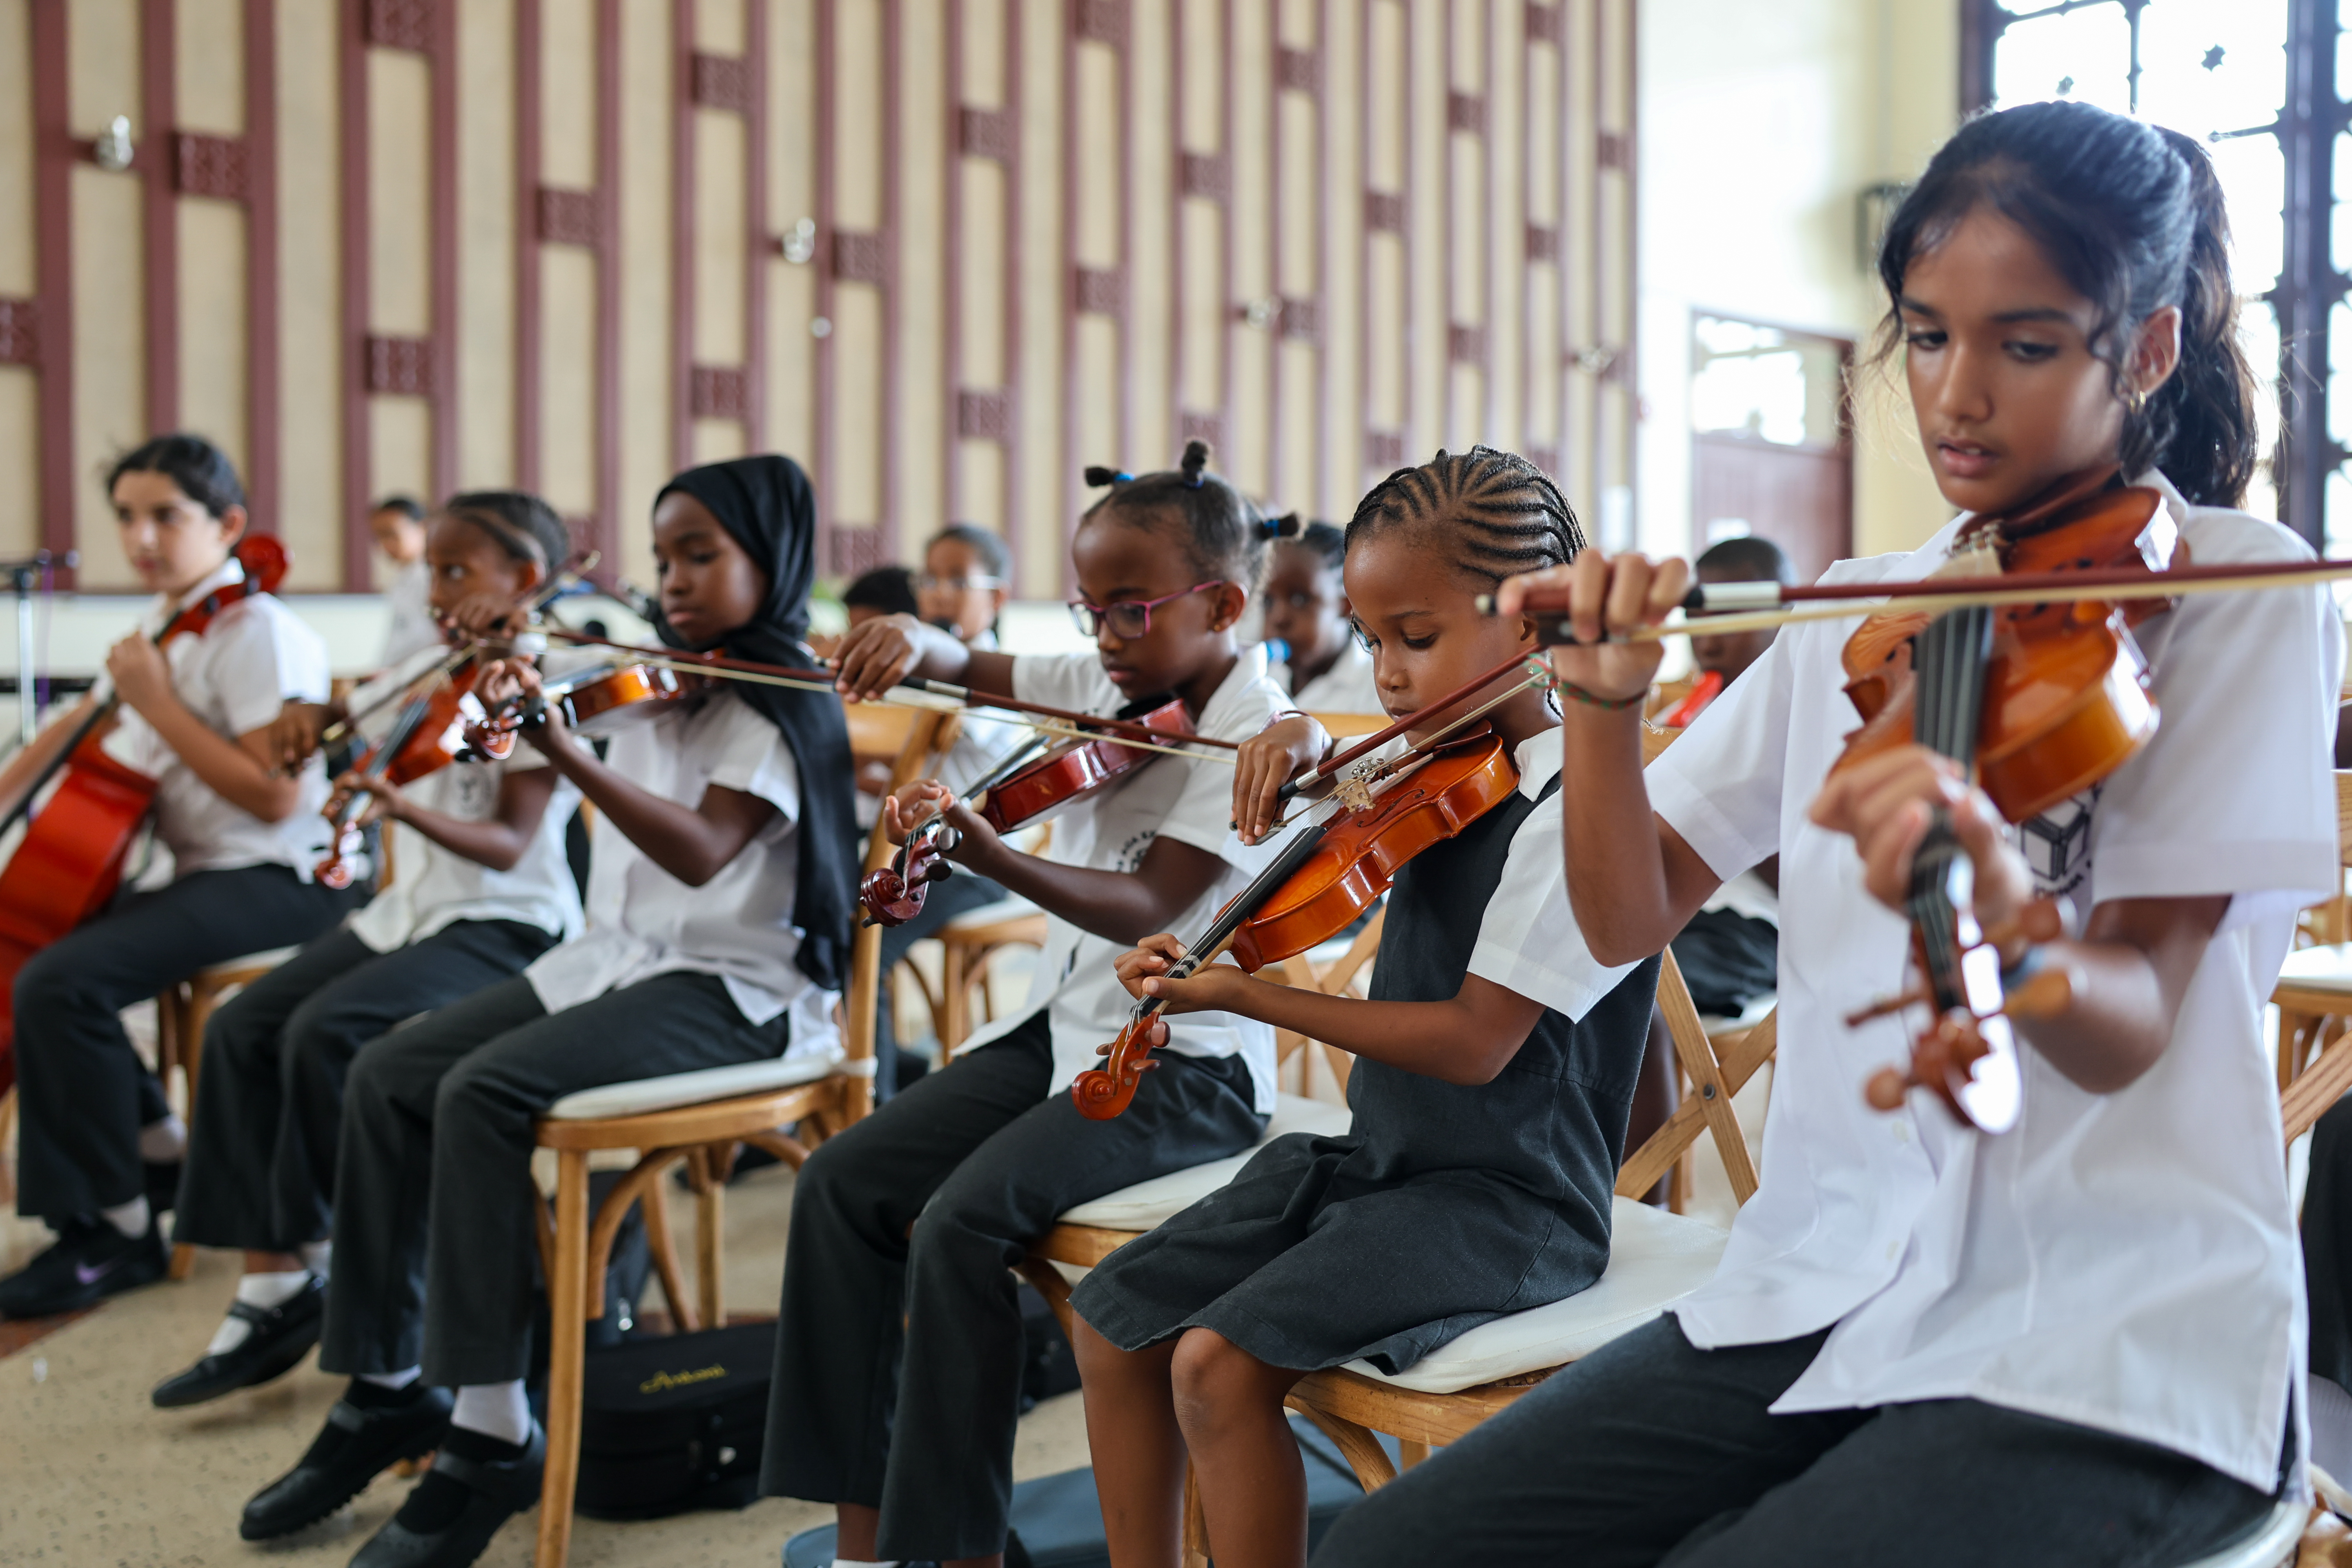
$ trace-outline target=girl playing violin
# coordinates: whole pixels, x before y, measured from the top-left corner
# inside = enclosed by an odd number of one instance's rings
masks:
[[[578,791],[526,749],[507,761],[458,760],[404,787],[353,770],[338,778],[325,812],[331,820],[362,803],[355,825],[383,819],[394,842],[394,879],[362,912],[232,999],[210,1017],[191,1151],[174,1225],[176,1241],[245,1250],[245,1271],[227,1317],[198,1361],[152,1391],[157,1406],[191,1405],[276,1377],[297,1363],[320,1335],[343,1079],[356,1051],[404,1020],[508,978],[581,927],[579,895],[564,858],[564,833]],[[457,495],[432,521],[425,547],[433,613],[445,617],[478,600],[501,608],[520,603],[562,564],[570,551],[563,524],[541,500],[515,491]],[[387,740],[404,687],[446,664],[445,647],[422,650],[352,693],[347,704],[289,704],[279,738],[296,766],[316,751],[321,723],[350,708],[371,742]]]
[[[884,806],[894,835],[942,808],[961,841],[950,858],[1040,904],[1052,917],[1026,1009],[975,1036],[974,1047],[819,1148],[797,1176],[762,1490],[838,1505],[842,1563],[902,1559],[993,1564],[1004,1550],[1024,1331],[1008,1264],[1073,1205],[1160,1173],[1233,1154],[1255,1142],[1274,1103],[1272,1032],[1258,1023],[1211,1011],[1181,1021],[1160,1069],[1145,1076],[1131,1109],[1114,1121],[1087,1121],[1064,1091],[1120,1028],[1129,1001],[1113,970],[1118,954],[1151,931],[1197,925],[1246,881],[1251,855],[1231,841],[1231,778],[1214,763],[1165,756],[1062,807],[1046,854],[1018,853],[935,781],[912,785]],[[1265,678],[1263,649],[1238,647],[1234,632],[1262,570],[1268,526],[1233,486],[1206,471],[1207,447],[1193,441],[1178,469],[1131,478],[1088,471],[1111,489],[1082,519],[1072,543],[1079,618],[1097,641],[1097,656],[1023,657],[976,651],[941,632],[899,618],[868,623],[845,639],[837,664],[844,694],[867,699],[912,676],[1105,715],[1172,692],[1200,734],[1240,742],[1287,706]]]
[[[1113,1561],[1123,1568],[1178,1563],[1184,1460],[1195,1468],[1214,1561],[1233,1568],[1306,1561],[1306,1480],[1282,1400],[1304,1373],[1363,1358],[1396,1373],[1483,1321],[1570,1296],[1597,1280],[1608,1262],[1612,1193],[1657,979],[1656,959],[1609,968],[1591,957],[1569,914],[1559,837],[1559,720],[1547,691],[1512,676],[1433,720],[1424,731],[1519,684],[1486,718],[1517,762],[1518,789],[1461,832],[1410,859],[1392,883],[1369,1001],[1330,996],[1255,979],[1223,963],[1181,980],[1161,978],[1184,950],[1173,935],[1150,936],[1118,963],[1129,991],[1165,1000],[1167,1015],[1211,1007],[1299,1032],[1359,1054],[1348,1088],[1354,1120],[1344,1138],[1291,1134],[1263,1147],[1226,1187],[1110,1255],[1072,1296],[1094,1466]],[[1580,527],[1550,482],[1521,458],[1480,447],[1393,474],[1361,502],[1347,531],[1346,592],[1390,716],[1412,714],[1519,651],[1537,653],[1533,622],[1479,615],[1473,601],[1514,571],[1570,561],[1584,545]],[[1290,715],[1244,747],[1233,802],[1244,840],[1262,838],[1274,823],[1278,785],[1327,754],[1330,742],[1311,718]]]
[[[1270,646],[1279,645],[1278,662],[1269,667],[1269,675],[1304,712],[1378,714],[1383,710],[1371,653],[1357,639],[1343,576],[1345,550],[1343,531],[1325,521],[1307,521],[1276,544],[1265,594],[1265,631]]]
[[[545,1442],[526,1405],[536,1202],[529,1181],[534,1118],[564,1095],[587,1088],[832,1048],[831,1011],[845,971],[854,867],[845,857],[852,771],[842,707],[831,695],[745,684],[712,690],[616,733],[601,763],[552,709],[526,735],[550,768],[597,806],[585,933],[544,954],[524,971],[368,1044],[351,1066],[334,1189],[335,1261],[327,1294],[320,1367],[353,1379],[318,1437],[291,1470],[247,1502],[240,1531],[248,1540],[283,1535],[333,1512],[394,1460],[438,1447],[436,1466],[354,1560],[359,1568],[463,1568],[538,1491]],[[665,486],[653,509],[660,635],[667,645],[810,668],[800,649],[814,566],[815,502],[804,475],[789,459],[766,455],[687,470]],[[538,691],[537,673],[517,660],[486,668],[477,687],[487,704]]]
[[[126,890],[109,910],[30,958],[14,984],[15,1047],[21,1102],[18,1210],[56,1228],[59,1240],[0,1285],[0,1316],[23,1317],[68,1310],[162,1277],[168,1258],[157,1215],[173,1205],[186,1132],[119,1022],[119,1011],[215,963],[310,940],[357,901],[312,879],[328,836],[318,813],[329,788],[320,764],[279,773],[269,733],[284,700],[324,700],[330,672],[324,642],[275,595],[255,592],[226,605],[199,634],[182,631],[159,647],[152,638],[185,607],[245,577],[232,552],[248,525],[243,490],[229,459],[202,437],[176,434],[153,439],[117,461],[107,481],[125,557],[157,599],[138,627],[110,650],[101,688],[54,721],[0,773],[0,796],[13,800],[43,776],[109,693],[120,700],[103,750],[156,783],[152,818],[155,839],[171,852],[173,880],[153,891]]]
[[[2304,1328],[2276,1096],[2260,1020],[2301,906],[2334,889],[2336,809],[2326,768],[2342,632],[2326,594],[2305,587],[2186,597],[2137,626],[2161,727],[2098,785],[2012,829],[1946,756],[1908,744],[1836,769],[1856,714],[1843,692],[1850,620],[1792,626],[1643,773],[1636,708],[1658,662],[1655,643],[1602,641],[1661,621],[1684,595],[1684,565],[1598,554],[1503,586],[1500,611],[1564,592],[1578,644],[1554,656],[1566,702],[1565,839],[1570,902],[1597,956],[1619,961],[1658,949],[1720,883],[1775,851],[1781,856],[1778,1068],[1757,1195],[1741,1210],[1715,1281],[1580,1363],[1343,1518],[1317,1560],[1358,1568],[1455,1560],[1503,1564],[2176,1564],[2214,1552],[2303,1487],[2295,1401]],[[1916,580],[1934,573],[1973,518],[2008,519],[2078,476],[2114,473],[2161,493],[2144,546],[2162,566],[2180,545],[2199,564],[2307,559],[2287,531],[2235,510],[2257,459],[2249,371],[2238,347],[2221,193],[2198,142],[2078,102],[2051,102],[1975,119],[1940,151],[1892,221],[1879,263],[1928,463],[1961,518],[1916,552],[1840,564],[1833,581]],[[1864,1081],[1911,1051],[1901,1016],[1847,1016],[1906,987],[1912,859],[1932,824],[1956,837],[1973,875],[1973,914],[1999,931],[2039,893],[2068,893],[2079,916],[2037,955],[2070,976],[2069,996],[2015,1024],[2022,1116],[2003,1136],[1978,1132],[1925,1094],[1885,1114],[1864,1103]],[[2007,940],[2000,963],[2027,967],[2029,943]]]

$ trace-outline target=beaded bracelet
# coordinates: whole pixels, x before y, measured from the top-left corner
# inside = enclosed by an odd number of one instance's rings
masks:
[[[1621,699],[1614,700],[1603,699],[1573,683],[1555,678],[1552,683],[1555,690],[1568,694],[1580,703],[1605,710],[1622,710],[1643,703],[1648,695],[1646,690]]]

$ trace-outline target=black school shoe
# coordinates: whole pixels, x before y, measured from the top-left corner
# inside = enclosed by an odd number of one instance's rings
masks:
[[[267,1383],[295,1368],[319,1340],[322,1322],[325,1280],[313,1274],[294,1296],[271,1308],[239,1300],[232,1301],[227,1315],[246,1321],[251,1331],[231,1350],[205,1355],[186,1370],[159,1384],[150,1395],[156,1408],[175,1408],[201,1404],[233,1391]]]
[[[167,1270],[169,1253],[158,1225],[152,1221],[142,1237],[127,1237],[104,1219],[83,1218],[68,1221],[58,1239],[16,1273],[0,1280],[0,1318],[32,1318],[80,1310],[117,1293],[160,1280]]]
[[[415,1383],[396,1394],[354,1379],[345,1396],[331,1408],[326,1425],[294,1468],[256,1494],[245,1506],[238,1531],[243,1540],[258,1541],[287,1534],[326,1518],[359,1494],[380,1472],[397,1461],[418,1458],[437,1447],[447,1430],[453,1398],[448,1391]]]
[[[352,1558],[351,1568],[468,1568],[509,1519],[532,1506],[540,1499],[546,1453],[544,1430],[534,1423],[528,1444],[517,1445],[463,1428],[450,1427],[430,1469],[398,1511]]]

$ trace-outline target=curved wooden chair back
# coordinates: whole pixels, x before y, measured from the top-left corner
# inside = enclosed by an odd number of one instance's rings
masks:
[[[1364,996],[1360,977],[1376,954],[1386,912],[1384,906],[1374,911],[1343,953],[1318,969],[1308,953],[1294,955],[1262,973],[1260,978],[1277,978],[1289,986],[1332,995]],[[1354,1058],[1349,1051],[1291,1029],[1276,1029],[1276,1072],[1294,1058],[1299,1061],[1298,1095],[1314,1099],[1314,1062],[1320,1054],[1342,1103]]]

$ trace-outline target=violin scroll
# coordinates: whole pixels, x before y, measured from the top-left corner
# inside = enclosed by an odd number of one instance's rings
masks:
[[[941,857],[935,836],[927,835],[903,845],[892,862],[869,872],[860,885],[859,900],[866,912],[866,924],[894,927],[905,924],[922,912],[929,883],[945,880],[955,868]]]
[[[1156,1009],[1130,1021],[1107,1050],[1104,1067],[1081,1071],[1071,1084],[1071,1096],[1081,1114],[1093,1121],[1110,1121],[1124,1112],[1132,1102],[1142,1073],[1161,1065],[1151,1055],[1150,1034],[1158,1016]]]

